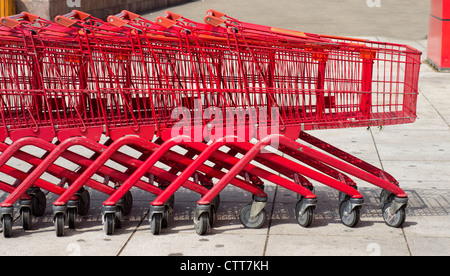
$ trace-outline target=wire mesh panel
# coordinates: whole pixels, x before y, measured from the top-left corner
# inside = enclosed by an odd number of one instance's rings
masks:
[[[139,132],[140,127],[153,126],[159,130],[169,129],[180,121],[204,127],[212,123],[223,128],[238,124],[240,113],[244,112],[244,124],[276,126],[282,129],[291,127],[305,130],[328,128],[362,127],[414,122],[416,115],[417,84],[421,53],[409,46],[310,34],[260,26],[231,19],[225,20],[225,27],[198,23],[167,13],[159,25],[139,17],[119,25],[112,25],[90,16],[73,19],[58,16],[56,22],[70,20],[64,26],[48,21],[34,18],[33,22],[23,21],[14,26],[3,26],[1,31],[5,39],[1,42],[2,114],[3,126],[7,133],[19,129],[49,127],[56,133],[73,129],[75,134],[94,128],[109,135],[112,130],[128,128],[130,132]]]

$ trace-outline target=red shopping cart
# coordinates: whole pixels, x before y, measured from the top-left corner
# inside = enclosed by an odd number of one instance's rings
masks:
[[[213,226],[221,192],[229,183],[253,194],[253,201],[240,209],[239,218],[246,227],[257,228],[264,224],[267,195],[263,190],[263,179],[299,194],[294,214],[299,224],[306,227],[312,225],[317,198],[309,178],[339,191],[339,214],[344,225],[353,227],[358,223],[363,199],[351,177],[359,178],[382,189],[381,198],[384,219],[389,226],[398,227],[404,222],[408,197],[391,175],[306,133],[318,129],[377,126],[415,122],[417,87],[421,52],[404,45],[305,33],[243,22],[211,9],[201,24],[168,11],[153,22],[128,11],[109,17],[106,22],[78,11],[56,18],[54,23],[24,14],[2,19],[2,59],[6,62],[2,70],[0,139],[10,138],[14,143],[5,146],[5,152],[25,135],[50,142],[56,137],[58,142],[38,166],[32,168],[28,177],[20,175],[20,185],[4,185],[0,187],[11,194],[0,206],[2,219],[11,216],[13,204],[40,180],[40,175],[52,168],[54,160],[70,146],[77,144],[93,149],[97,154],[87,157],[83,169],[76,173],[68,188],[58,191],[60,197],[53,204],[57,234],[63,235],[65,213],[72,212],[69,202],[77,200],[76,192],[84,187],[94,174],[109,176],[105,161],[112,160],[128,164],[125,172],[111,171],[116,174],[114,188],[104,184],[91,186],[111,196],[103,203],[103,219],[105,232],[112,235],[124,212],[121,201],[135,185],[157,196],[151,203],[149,217],[152,233],[157,234],[167,225],[175,194],[182,186],[201,194],[194,215],[195,228],[198,234],[206,234]],[[142,153],[138,159],[118,153],[125,144]],[[14,168],[2,166],[2,171],[12,176]],[[102,135],[110,138],[108,143],[98,144]],[[278,151],[267,153],[261,149],[275,147]],[[263,164],[278,173],[259,168],[258,164]],[[158,168],[160,162],[166,164],[170,169]],[[176,153],[175,147],[182,148],[184,154]]]
[[[202,95],[202,101],[197,97],[197,105],[191,103],[191,107],[204,109],[221,106],[222,115],[228,111],[253,107],[257,113],[257,107],[275,107],[279,113],[278,130],[290,138],[300,138],[338,158],[357,167],[356,169],[335,159],[321,160],[322,172],[331,165],[383,188],[382,198],[386,223],[398,227],[404,220],[404,209],[407,199],[405,193],[397,187],[398,182],[390,175],[305,133],[305,129],[338,128],[409,123],[414,121],[417,91],[417,80],[421,53],[407,46],[353,39],[308,34],[244,23],[228,17],[228,21],[216,18],[217,12],[209,11],[205,23],[217,22],[226,23],[227,29],[219,28],[217,23],[212,27],[192,21],[170,12],[155,20],[159,25],[168,28],[178,27],[185,31],[188,53],[209,66],[194,69],[195,92],[190,96]],[[342,204],[341,215],[348,225],[354,225],[358,222],[360,200]],[[196,133],[205,133],[205,127],[211,129],[211,122],[198,115],[185,133],[195,138]],[[354,182],[340,172],[331,170],[331,174],[342,182],[337,187],[342,188],[342,183],[354,186]],[[161,130],[161,137],[173,137],[173,123],[167,120]],[[111,16],[109,21],[118,22],[123,26],[137,20],[137,16],[130,16],[124,11],[120,16],[128,16],[129,22]],[[319,160],[316,152],[306,157],[296,153],[294,155],[312,163]],[[257,126],[259,121],[243,123],[248,132],[253,122]],[[207,211],[208,199],[197,207]],[[155,211],[164,200],[152,202]],[[183,116],[194,117],[186,106]],[[172,193],[167,191],[160,196],[165,199]],[[208,223],[204,222],[198,229],[207,229]],[[246,166],[240,165],[235,171],[241,171]],[[236,123],[236,113],[229,117]],[[224,176],[219,183],[227,184]],[[172,194],[178,186],[173,184]],[[216,125],[220,129],[222,120]],[[223,125],[232,123],[225,120]],[[284,150],[289,150],[288,146],[283,146]],[[216,137],[223,137],[222,132]],[[201,122],[194,121],[200,117]]]

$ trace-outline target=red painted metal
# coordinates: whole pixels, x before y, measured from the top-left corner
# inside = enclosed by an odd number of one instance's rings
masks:
[[[224,162],[236,163],[232,168],[235,168],[237,162],[235,157],[229,156],[217,150],[223,146],[232,145],[238,145],[243,142],[237,142],[237,137],[233,136],[227,136],[212,143],[212,144],[203,148],[200,155],[192,162],[190,166],[185,169],[181,175],[160,195],[151,204],[155,206],[160,206],[174,193],[178,190],[182,182],[195,172],[203,163],[211,157],[219,158]],[[306,198],[317,198],[311,191],[304,187],[296,184],[275,174],[269,172],[248,164],[239,168],[239,172],[243,170],[261,177],[279,185],[290,189]],[[182,141],[189,147],[201,147],[205,144],[192,143],[189,138],[187,143]],[[255,196],[262,197],[268,196],[260,190],[259,193],[255,193]],[[236,175],[232,176],[227,183],[228,184]],[[226,177],[230,174],[230,170],[222,179]],[[170,145],[174,139],[167,141]]]
[[[294,32],[242,22],[231,18],[225,19],[225,27],[212,27],[207,24],[195,23],[183,17],[168,17],[174,20],[173,26],[167,29],[143,18],[132,16],[127,25],[113,26],[93,17],[71,18],[73,24],[62,26],[39,18],[40,26],[24,22],[14,28],[1,27],[5,37],[3,59],[10,66],[2,77],[10,83],[0,88],[8,95],[2,103],[2,115],[7,135],[15,139],[24,134],[47,139],[57,136],[63,139],[68,138],[70,134],[88,136],[98,140],[100,130],[105,134],[116,139],[124,135],[135,134],[150,140],[154,132],[169,129],[180,120],[172,115],[174,109],[181,109],[185,119],[194,116],[194,109],[214,108],[222,113],[223,117],[241,108],[245,110],[254,109],[258,119],[264,106],[270,115],[273,107],[279,115],[279,125],[274,127],[286,134],[304,129],[338,128],[414,122],[417,91],[417,77],[421,53],[404,45],[384,43]],[[19,77],[6,72],[29,72],[33,74],[26,75],[28,86],[20,84]],[[201,112],[195,124],[204,127],[211,121]],[[225,121],[221,123],[225,128],[230,122]]]
[[[431,0],[431,11],[429,23],[428,44],[427,48],[427,52],[428,60],[436,67],[440,70],[450,70],[450,1],[446,0]]]
[[[355,177],[381,188],[400,198],[408,197],[393,176],[304,132],[308,130],[332,128],[364,127],[415,122],[421,52],[405,45],[306,33],[244,22],[210,9],[202,23],[195,22],[180,15],[168,12],[154,22],[127,11],[109,17],[106,22],[79,11],[56,17],[54,22],[27,13],[0,19],[0,49],[0,141],[13,140],[11,146],[0,142],[0,171],[18,180],[13,185],[0,181],[0,189],[10,194],[0,207],[11,207],[20,198],[26,198],[28,188],[35,186],[59,195],[54,206],[66,205],[84,185],[109,195],[104,206],[114,206],[133,186],[156,195],[153,206],[161,206],[182,186],[201,195],[200,205],[208,205],[229,183],[259,197],[267,197],[262,188],[263,180],[279,185],[307,199],[315,199],[316,195],[311,191],[311,179],[344,193],[356,202],[363,197],[350,177]],[[13,156],[33,166],[26,174],[7,163]],[[71,184],[67,188],[40,179],[46,172]],[[54,164],[59,157],[81,166],[75,171]],[[47,152],[38,158],[22,150],[28,144]],[[76,145],[95,152],[89,158],[68,149]],[[116,183],[116,187],[108,186],[91,178],[95,173]],[[135,158],[119,150],[127,145],[141,155]],[[124,172],[106,165],[109,160],[126,167]],[[261,153],[275,141],[279,152]],[[141,179],[150,174],[159,185]],[[176,145],[187,151],[184,155],[174,151]],[[257,167],[259,163],[271,168],[276,173]],[[169,166],[168,171],[157,166],[157,162]],[[105,144],[99,143],[103,135],[109,138]],[[260,140],[256,144],[249,142],[254,138]]]
[[[186,136],[182,137],[172,138],[164,143],[157,149],[153,153],[143,164],[140,168],[133,173],[127,181],[123,183],[121,187],[106,201],[105,200],[104,205],[113,205],[133,186],[135,181],[144,175],[146,171],[147,171],[173,147],[177,145],[183,145],[192,146],[192,144],[203,144],[194,142],[190,138]],[[156,199],[151,203],[154,205],[163,205],[187,180],[190,177],[198,170],[214,151],[225,144],[215,141],[214,146],[210,145],[190,164],[183,171]],[[257,196],[261,196],[265,197],[266,195],[262,190],[255,186],[249,185],[242,181],[232,182],[239,187],[247,190],[253,193]]]
[[[309,147],[305,145],[284,137],[280,136],[279,138],[281,143],[290,149],[299,151],[304,154],[314,159],[322,162],[328,165],[359,178],[380,187],[381,188],[391,192],[398,197],[407,197],[404,191],[396,185],[381,178],[373,175],[364,170],[360,169],[349,164],[341,161],[326,154],[320,152]]]
[[[255,145],[248,143],[240,143],[234,147],[242,149],[242,153],[247,152],[247,154],[251,152],[253,156],[250,160],[255,160],[262,163],[266,166],[273,168],[278,171],[293,179],[293,172],[315,180],[321,183],[347,194],[353,198],[362,198],[362,195],[353,188],[356,184],[351,179],[339,172],[318,162],[314,159],[310,158],[315,162],[309,162],[304,158],[298,156],[290,152],[285,152],[285,153],[310,166],[322,172],[320,173],[296,162],[283,157],[274,153],[261,153],[262,149],[274,140],[280,143],[279,146],[280,150],[284,145],[283,141],[279,140],[279,137],[285,137],[278,135],[270,135],[265,138]],[[329,177],[323,174],[330,174],[333,178]],[[344,179],[340,181],[339,176]],[[259,148],[259,151],[255,149],[255,147]]]
[[[0,167],[0,172],[1,172],[18,180],[23,181],[27,177],[27,173],[9,166],[8,165],[4,165]],[[60,194],[61,190],[53,184],[41,179],[38,179],[35,184],[35,186],[40,187],[51,192],[56,194]],[[17,185],[12,185],[4,182],[0,182],[0,189],[8,193],[12,193],[15,189]],[[0,152],[5,151],[8,147],[8,146],[0,143]],[[16,158],[20,158],[21,156],[15,155]],[[30,158],[26,158],[25,160],[30,160]],[[32,160],[29,164],[33,164]]]
[[[71,196],[82,187],[87,180],[91,178],[93,174],[97,172],[113,155],[116,155],[118,150],[122,147],[126,145],[128,146],[133,145],[137,147],[152,151],[156,151],[159,147],[155,144],[151,143],[147,140],[132,136],[128,136],[120,139],[113,143],[105,149],[102,152],[97,158],[76,180],[54,203],[54,205],[65,205]],[[150,168],[142,174],[141,178],[145,173],[149,172],[168,181],[172,181],[176,176],[166,173],[160,169],[156,168]],[[207,189],[188,180],[184,185],[187,188],[202,194],[206,193]],[[143,162],[138,160],[133,160],[135,168],[140,168],[143,164]],[[153,187],[152,193],[157,195],[163,192],[150,184],[149,187]],[[111,194],[115,194],[119,190],[124,190],[125,188],[121,186]],[[124,185],[128,179],[124,179]],[[129,190],[127,189],[122,196]],[[137,185],[138,187],[142,187],[142,185]],[[133,183],[134,186],[136,183]]]
[[[317,147],[326,152],[347,162],[357,167],[374,175],[387,180],[394,184],[398,185],[398,181],[391,175],[384,171],[362,160],[327,143],[305,132],[301,132],[299,136],[300,139],[311,144],[312,145]]]
[[[87,168],[93,167],[98,161],[93,161],[73,153],[66,151],[73,146],[82,146],[97,152],[103,152],[108,148],[89,139],[78,137],[71,138],[66,140],[57,146],[49,143],[37,138],[23,138],[15,142],[0,155],[0,166],[5,163],[19,150],[26,145],[32,145],[51,152],[44,160],[40,160],[39,164],[29,175],[0,206],[6,207],[11,206],[17,201],[20,196],[26,193],[27,189],[33,185],[44,172],[49,171],[56,172],[54,163],[59,157],[63,157],[71,161],[81,165]],[[71,195],[65,199],[67,200],[72,196],[80,189],[82,185],[73,185],[81,176],[77,174],[64,169],[57,171],[61,178],[65,177],[75,182],[69,187],[69,193],[65,189],[59,190],[58,194]],[[86,179],[81,183],[107,194],[112,194],[116,189],[90,179]],[[128,175],[102,165],[95,167],[98,171],[121,181],[124,181]],[[151,193],[159,194],[161,190],[154,186],[138,180],[136,186]],[[123,154],[116,153],[112,160],[119,160],[123,163],[133,164],[135,161]]]
[[[172,190],[171,196],[180,186],[173,188],[177,183],[189,189],[196,191],[202,195],[206,194],[208,190],[192,182],[187,180],[195,171],[203,172],[208,176],[220,179],[226,174],[209,166],[201,165],[195,170],[190,170],[186,173],[187,167],[191,166],[194,161],[177,153],[170,151],[170,148],[176,145],[181,145],[186,142],[178,143],[176,138],[170,141],[167,141],[168,145],[163,148],[162,149],[162,153],[149,158],[141,164],[139,169],[134,172],[127,181],[122,184],[122,186],[117,189],[116,194],[111,195],[111,197],[103,203],[106,206],[111,205],[115,205],[122,194],[126,193],[134,184],[135,179],[142,177],[146,172],[155,169],[153,166],[155,161],[160,161],[164,157],[171,160],[173,162],[177,162],[186,166],[182,173],[185,173],[188,177],[180,176],[170,179],[171,183],[169,185],[164,191],[168,189]],[[258,188],[246,182],[239,179],[234,179],[230,182],[237,187],[244,189],[257,195],[264,195],[264,193]],[[154,153],[161,150],[159,146],[148,141],[147,144],[153,146]],[[181,180],[179,180],[180,177],[185,177]],[[102,153],[106,155],[106,152]]]
[[[54,161],[62,155],[67,148],[77,144],[70,141],[62,143],[60,146],[55,146],[48,155],[22,182],[0,205],[2,207],[11,207],[21,196],[25,194],[28,189],[33,186],[42,174],[53,165]],[[14,154],[16,152],[26,145],[38,146],[40,148],[48,148],[53,144],[49,144],[41,139],[29,137],[18,140],[0,155],[0,165],[3,166]],[[92,180],[88,182],[92,185],[90,186],[98,188],[101,192],[112,192],[113,188],[107,186]],[[61,194],[66,189],[61,189],[59,194]],[[87,143],[94,143],[90,140],[87,140]]]

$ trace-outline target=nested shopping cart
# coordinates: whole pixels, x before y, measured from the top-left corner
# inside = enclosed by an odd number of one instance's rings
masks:
[[[398,227],[404,222],[408,197],[391,175],[306,133],[310,130],[333,128],[364,127],[414,122],[416,115],[417,87],[421,53],[409,46],[305,33],[243,22],[216,11],[209,10],[202,24],[168,12],[153,22],[128,11],[109,17],[106,22],[79,11],[56,17],[54,23],[26,13],[2,19],[1,122],[0,138],[13,140],[13,144],[2,144],[1,160],[19,156],[33,166],[25,174],[2,163],[1,171],[16,180],[12,184],[2,183],[0,188],[10,194],[0,206],[5,237],[11,235],[13,204],[21,198],[34,198],[31,190],[37,187],[56,193],[60,197],[52,204],[57,235],[64,235],[64,224],[67,219],[72,229],[85,185],[101,191],[110,196],[103,204],[103,221],[105,232],[111,235],[121,224],[121,217],[129,212],[130,191],[133,186],[143,189],[157,197],[151,203],[149,217],[152,233],[157,234],[168,225],[168,218],[173,208],[175,194],[181,186],[201,194],[193,216],[196,232],[205,235],[213,225],[222,190],[230,183],[253,194],[253,201],[239,209],[239,218],[246,227],[257,228],[264,224],[267,195],[264,191],[264,181],[274,183],[298,194],[295,212],[297,223],[306,227],[311,225],[317,200],[311,179],[339,191],[339,214],[344,224],[352,227],[358,224],[363,198],[351,176],[358,178],[381,188],[380,196],[384,220],[389,226]],[[61,157],[73,161],[72,146],[82,147],[95,153],[81,158],[78,169],[55,172],[55,161]],[[47,152],[36,160],[20,150],[26,144],[43,149]],[[56,185],[46,182],[41,177],[47,171],[64,181]],[[120,151],[126,145],[138,153],[137,157]],[[110,160],[125,166],[124,170],[109,167]],[[93,175],[103,177],[103,184],[93,179]]]

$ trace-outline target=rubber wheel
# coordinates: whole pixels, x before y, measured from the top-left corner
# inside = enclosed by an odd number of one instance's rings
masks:
[[[115,214],[113,213],[106,213],[104,216],[104,226],[103,224],[104,231],[106,235],[111,235],[114,233],[115,219]]]
[[[159,235],[161,231],[162,225],[162,214],[160,213],[155,213],[151,218],[150,223],[151,233],[155,235]]]
[[[204,235],[208,232],[210,225],[210,221],[209,216],[207,212],[203,212],[205,213],[200,214],[199,218],[194,222],[195,224],[195,230],[198,235]]]
[[[56,236],[60,237],[63,236],[64,236],[64,213],[57,213],[55,216],[54,220]]]
[[[401,226],[404,222],[406,218],[405,208],[401,207],[396,213],[392,214],[390,210],[391,208],[392,201],[390,201],[385,204],[382,209],[383,217],[386,224],[391,227],[397,228]]]
[[[125,216],[129,215],[132,209],[133,201],[133,197],[131,192],[129,191],[124,195],[123,200],[124,198],[123,207],[123,213],[121,213]]]
[[[343,224],[349,227],[353,227],[359,222],[360,218],[360,208],[359,206],[355,207],[352,211],[348,213],[346,210],[348,209],[349,204],[351,204],[348,200],[344,200],[346,201],[341,202],[339,210],[340,217]]]
[[[31,228],[32,223],[32,219],[31,210],[28,208],[25,207],[21,208],[20,212],[22,223],[23,229],[26,230],[30,230]]]
[[[213,227],[214,223],[216,219],[216,211],[214,205],[212,205],[211,208],[210,212],[209,221],[210,227]]]
[[[304,227],[308,227],[312,224],[314,216],[314,208],[311,206],[307,207],[301,216],[300,215],[300,210],[303,203],[302,200],[299,200],[296,205],[295,210],[296,211],[295,214],[296,219],[300,226]]]
[[[77,209],[75,208],[69,208],[67,209],[68,219],[68,223],[69,229],[75,229],[75,224]]]
[[[161,228],[167,228],[168,226],[169,212],[169,208],[171,207],[165,206],[165,208],[164,212],[162,216],[161,224]]]
[[[31,203],[32,207],[32,215],[38,217],[40,217],[44,215],[46,207],[46,198],[45,194],[42,190],[38,190],[35,194],[32,195]]]
[[[4,214],[2,218],[2,222],[3,236],[6,238],[8,238],[12,236],[12,225],[13,223],[11,215],[7,214]]]
[[[83,188],[80,192],[78,196],[78,215],[83,216],[87,215],[89,211],[90,205],[90,195],[89,191],[88,191]]]
[[[260,213],[254,218],[252,219],[250,216],[251,211],[252,203],[250,203],[245,205],[240,209],[239,214],[239,218],[241,222],[245,227],[250,228],[256,229],[262,227],[265,221],[266,217],[266,213],[264,209],[262,209]]]
[[[117,209],[115,213],[114,224],[114,226],[116,229],[120,229],[122,226],[122,217],[123,213],[122,208],[118,207],[116,207]]]

